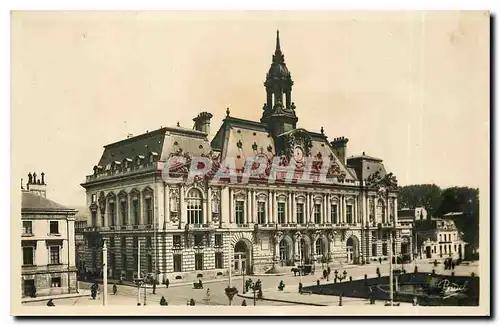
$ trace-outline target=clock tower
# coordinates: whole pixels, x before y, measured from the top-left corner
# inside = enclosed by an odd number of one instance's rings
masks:
[[[276,47],[271,66],[266,76],[266,81],[263,83],[266,89],[267,99],[266,103],[264,104],[261,122],[267,124],[269,132],[275,137],[281,134],[292,130],[296,128],[296,124],[298,119],[295,112],[295,105],[292,101],[291,94],[293,83],[290,73],[285,63],[284,56],[281,50],[280,44],[279,31],[277,31],[276,43]]]

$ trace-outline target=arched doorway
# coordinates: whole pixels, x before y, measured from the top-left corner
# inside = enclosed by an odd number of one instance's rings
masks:
[[[240,239],[234,246],[234,260],[235,274],[251,274],[251,244],[248,240],[244,239]]]
[[[353,236],[352,236],[347,239],[346,244],[347,263],[355,264],[359,263],[359,242],[357,238]]]
[[[290,259],[289,254],[289,246],[287,241],[285,240],[287,239],[282,239],[279,244],[279,258],[282,265],[284,264]]]

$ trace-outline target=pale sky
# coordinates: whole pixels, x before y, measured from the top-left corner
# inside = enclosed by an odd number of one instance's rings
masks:
[[[365,153],[383,159],[387,169],[396,175],[400,184],[435,183],[442,187],[457,185],[479,187],[489,181],[489,15],[481,12],[406,12],[402,13],[322,12],[258,12],[196,13],[192,12],[22,13],[12,14],[12,188],[19,187],[20,177],[26,182],[28,172],[45,172],[49,198],[69,206],[85,206],[84,190],[80,185],[98,162],[104,145],[126,138],[127,133],[138,134],[164,126],[173,126],[179,121],[181,126],[192,128],[192,118],[205,109],[213,114],[211,138],[218,128],[229,105],[232,116],[259,121],[265,100],[264,82],[275,46],[276,29],[280,29],[281,47],[295,84],[292,92],[300,127],[319,132],[322,125],[330,140],[340,136],[349,137],[348,156]]]

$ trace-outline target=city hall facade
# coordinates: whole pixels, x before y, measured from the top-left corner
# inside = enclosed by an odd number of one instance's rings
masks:
[[[282,53],[278,33],[272,62],[264,83],[266,94],[260,120],[252,121],[234,117],[228,108],[222,124],[213,139],[208,139],[212,113],[201,112],[194,119],[194,128],[165,127],[104,146],[103,154],[82,186],[86,189],[89,217],[85,234],[85,265],[93,272],[99,272],[102,265],[102,244],[105,240],[108,248],[108,271],[113,278],[133,279],[137,273],[140,246],[140,268],[142,272],[156,274],[160,282],[170,279],[205,277],[227,274],[231,256],[235,273],[261,273],[275,271],[290,271],[290,266],[306,264],[364,264],[388,258],[392,238],[394,255],[411,255],[411,227],[399,225],[397,217],[397,182],[395,177],[386,171],[381,159],[363,154],[346,158],[348,138],[339,137],[328,140],[322,127],[319,133],[296,127],[300,110],[291,99],[293,82]],[[201,157],[212,166],[209,172],[190,180],[189,169]],[[249,158],[258,158],[257,172],[241,182]],[[279,169],[292,165],[296,168],[291,182],[287,182]],[[227,178],[218,178],[216,171],[225,171]],[[333,182],[322,182],[321,171]],[[278,170],[273,172],[272,162],[278,162]]]

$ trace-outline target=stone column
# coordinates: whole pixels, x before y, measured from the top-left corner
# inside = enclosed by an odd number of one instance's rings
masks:
[[[234,193],[233,189],[229,188],[229,223],[232,224],[234,223],[234,204],[235,206],[234,199]]]
[[[327,194],[324,194],[323,197],[322,219],[322,223],[328,223],[328,216],[327,211],[328,213],[327,204]]]
[[[168,224],[170,221],[170,188],[168,184],[165,184],[164,187],[164,204],[165,216],[165,220]]]
[[[221,188],[220,207],[220,218],[222,222],[222,223],[226,223],[230,222],[230,206],[229,208],[230,194],[229,187],[225,186]]]
[[[365,226],[367,223],[367,215],[368,217],[367,210],[367,199],[364,193],[361,194],[362,198],[362,217],[361,215],[362,224]]]
[[[75,259],[75,218],[70,216],[67,220],[68,225],[67,226],[67,238],[68,236],[67,243],[68,256],[69,260],[68,263],[70,267],[74,267],[76,266]]]
[[[252,205],[252,210],[251,223],[254,224],[258,222],[257,219],[258,211],[257,206],[257,202],[255,190],[252,189],[251,191]]]
[[[394,208],[394,220],[396,224],[398,223],[397,210],[397,197],[394,197],[393,204],[394,202],[393,210]]]
[[[267,217],[266,222],[268,223],[272,223],[272,195],[271,191],[268,191],[267,203],[266,204],[267,214],[266,212]]]
[[[187,223],[185,205],[185,189],[184,185],[181,184],[180,186],[179,193],[179,202],[180,200],[179,207],[179,211],[178,213],[181,226],[186,223]]]
[[[307,223],[311,223],[311,212],[312,214],[311,205],[311,195],[312,194],[308,193],[306,195],[306,202],[304,216],[305,214],[305,222]]]
[[[247,207],[245,217],[244,215],[245,224],[249,224],[251,222],[252,210],[252,201],[251,190],[247,190],[246,193],[247,200],[246,205]],[[241,266],[240,267],[241,269]]]
[[[325,206],[326,211],[326,215],[325,220],[326,218],[326,223],[330,224],[333,223],[331,216],[331,207],[330,194],[326,194],[325,202],[326,208]]]
[[[293,255],[294,255],[293,259],[295,260],[295,258],[299,257],[299,244],[300,238],[298,236],[294,235],[293,238],[294,251]]]
[[[291,213],[292,223],[297,223],[296,208],[296,195],[297,194],[293,193],[291,195]]]
[[[208,186],[207,193],[207,208],[205,212],[206,216],[206,220],[208,224],[211,224],[212,222],[212,189],[209,187]]]
[[[277,193],[275,192],[273,192],[273,214],[275,223],[278,223],[278,208]]]
[[[203,200],[203,221],[204,223],[202,224],[209,223],[208,216],[208,212],[210,207],[210,203],[208,199],[208,190],[207,193],[204,199]]]
[[[291,192],[288,192],[288,198],[286,208],[286,219],[287,223],[292,223],[292,197]]]

